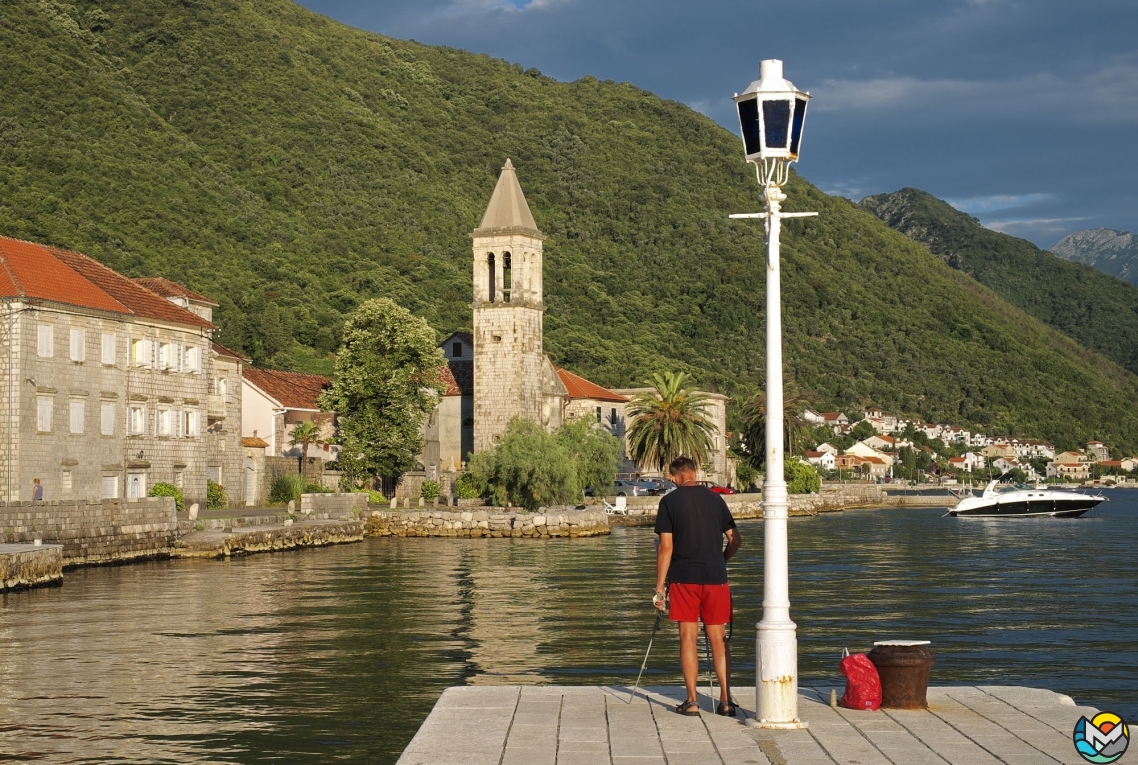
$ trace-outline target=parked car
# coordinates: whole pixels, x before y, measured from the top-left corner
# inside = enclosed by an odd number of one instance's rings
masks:
[[[640,478],[635,482],[637,486],[644,490],[645,495],[656,496],[665,493],[665,488],[662,479],[652,478]]]
[[[736,493],[736,490],[730,487],[724,487],[709,481],[699,481],[696,485],[705,487],[715,493],[723,495],[732,495]]]
[[[676,484],[670,480],[661,478],[659,481],[662,487],[660,494],[667,494],[677,488]]]
[[[637,482],[628,480],[618,479],[614,483],[609,493],[614,496],[647,496],[648,490],[639,486]]]

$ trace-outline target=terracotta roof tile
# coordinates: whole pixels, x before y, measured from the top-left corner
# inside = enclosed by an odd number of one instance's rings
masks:
[[[590,399],[622,403],[626,403],[629,399],[619,394],[595,384],[582,377],[555,366],[556,371],[568,391],[570,399]]]
[[[203,302],[213,306],[220,306],[217,302],[201,294],[163,277],[139,277],[131,280],[165,298],[174,297],[182,297],[199,302]]]
[[[317,399],[322,390],[330,384],[330,380],[324,376],[260,369],[246,365],[242,371],[243,377],[279,402],[284,408],[318,410]]]
[[[53,254],[91,283],[126,307],[129,311],[137,316],[208,329],[215,329],[214,325],[192,312],[175,305],[166,299],[82,254],[61,250],[52,250]]]
[[[266,448],[270,445],[265,441],[258,437],[242,437],[242,446],[248,448]]]
[[[131,309],[87,278],[59,256],[61,251],[43,245],[0,236],[0,296],[36,298],[76,306],[124,314],[131,314]]]
[[[473,396],[473,360],[448,360],[443,372],[442,376],[448,387],[445,395],[452,396]]]
[[[213,352],[221,356],[238,359],[244,362],[251,362],[250,358],[236,351],[227,348],[216,342],[211,343]]]

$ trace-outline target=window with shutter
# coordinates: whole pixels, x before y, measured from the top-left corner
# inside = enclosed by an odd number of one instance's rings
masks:
[[[101,362],[105,365],[113,365],[115,362],[115,349],[116,351],[115,335],[110,333],[103,333],[101,336]]]
[[[83,362],[85,359],[85,329],[73,328],[70,331],[70,360],[76,362]]]
[[[115,404],[111,403],[105,402],[101,404],[101,431],[102,435],[110,436],[114,435]]]
[[[61,485],[63,492],[70,493],[72,489],[72,470],[63,470],[61,473]]]
[[[52,325],[39,324],[37,328],[37,355],[40,357],[53,357],[53,339],[54,335]]]
[[[37,397],[37,431],[47,433],[52,432],[53,416],[53,405],[54,401],[53,397],[45,396]]]
[[[118,499],[118,476],[113,475],[105,476],[101,479],[102,499]]]
[[[82,434],[84,431],[85,407],[85,402],[81,400],[71,400],[69,407],[69,429],[71,434]]]

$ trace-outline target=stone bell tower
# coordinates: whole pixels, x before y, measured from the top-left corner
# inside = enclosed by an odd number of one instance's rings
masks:
[[[527,418],[548,428],[560,425],[559,380],[543,352],[543,337],[542,234],[538,229],[523,194],[511,161],[507,159],[480,225],[473,233],[474,423],[474,451],[492,448],[513,417]]]

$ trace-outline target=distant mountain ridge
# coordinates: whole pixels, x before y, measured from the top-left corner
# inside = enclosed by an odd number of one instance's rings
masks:
[[[1138,233],[1101,228],[1072,232],[1050,248],[1050,252],[1069,261],[1088,265],[1102,272],[1134,284],[1138,284]]]
[[[1069,262],[1024,240],[984,228],[977,219],[926,192],[907,187],[896,192],[865,197],[859,204],[891,227],[923,245],[950,266],[968,274],[1011,303],[1082,344],[1138,374],[1138,290],[1134,285],[1102,273],[1087,265]]]

